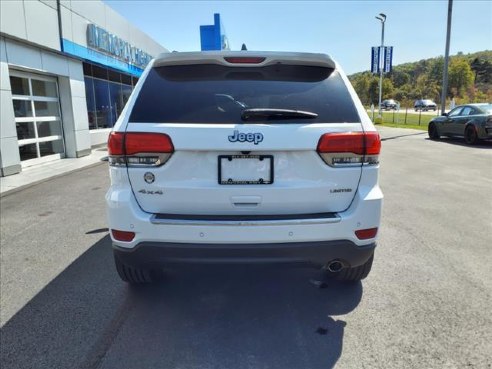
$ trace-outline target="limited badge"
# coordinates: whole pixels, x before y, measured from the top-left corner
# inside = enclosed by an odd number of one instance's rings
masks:
[[[153,173],[149,172],[146,172],[144,175],[144,179],[146,183],[150,184],[154,182],[155,181],[155,177]]]

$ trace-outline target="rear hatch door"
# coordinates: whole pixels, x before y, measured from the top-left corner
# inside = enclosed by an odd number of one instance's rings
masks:
[[[127,132],[148,132],[166,134],[172,141],[175,150],[165,164],[157,167],[129,166],[128,173],[136,199],[144,211],[156,214],[201,214],[205,215],[276,214],[305,214],[343,211],[348,208],[355,195],[361,174],[361,164],[341,168],[327,165],[316,151],[321,136],[326,133],[349,132],[360,132],[362,128],[356,108],[341,76],[334,68],[300,65],[241,66],[231,65],[195,64],[154,67],[149,73],[136,99],[126,128]]]

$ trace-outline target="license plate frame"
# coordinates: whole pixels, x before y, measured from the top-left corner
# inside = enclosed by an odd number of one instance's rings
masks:
[[[274,180],[274,164],[273,155],[218,155],[218,183],[221,185],[268,185],[273,184]],[[256,159],[259,161],[268,160],[270,165],[269,170],[267,169],[270,178],[258,178],[258,180],[251,179],[243,180],[235,180],[231,178],[222,178],[223,170],[222,165],[222,161],[225,160],[231,161],[234,160],[243,160],[246,159]]]

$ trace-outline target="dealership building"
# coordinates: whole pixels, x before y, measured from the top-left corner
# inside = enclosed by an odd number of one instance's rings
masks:
[[[155,56],[168,50],[138,29],[101,1],[51,0],[18,0],[14,1],[0,1],[0,90],[1,94],[0,147],[0,175],[5,176],[21,172],[23,168],[52,160],[81,157],[90,154],[91,149],[106,142],[108,135],[147,63]]]

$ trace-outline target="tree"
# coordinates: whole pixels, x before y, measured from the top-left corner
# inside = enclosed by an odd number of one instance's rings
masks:
[[[430,80],[429,75],[423,74],[417,78],[417,82],[415,87],[415,91],[417,95],[415,98],[418,99],[428,99],[439,100],[440,92],[440,87],[438,83],[434,81]]]
[[[444,58],[443,57],[439,57],[434,59],[429,63],[429,68],[428,72],[429,80],[438,83],[442,83],[443,75],[444,62]]]
[[[469,63],[465,59],[461,58],[452,58],[450,61],[448,74],[449,84],[448,96],[451,91],[451,97],[459,96],[460,98],[464,94],[467,89],[473,85],[474,75]]]
[[[477,57],[471,62],[470,66],[472,70],[475,74],[475,83],[492,83],[492,63],[487,60],[481,60]]]
[[[409,83],[411,79],[410,75],[407,72],[398,70],[399,69],[395,69],[392,73],[391,77],[394,87],[399,88]]]
[[[375,104],[377,107],[379,95],[379,77],[377,77],[373,76],[370,81],[369,84],[369,89],[368,93],[369,99],[371,104]]]
[[[354,89],[355,89],[360,99],[363,104],[370,104],[370,100],[368,95],[369,89],[370,78],[370,74],[364,73],[362,73],[355,78],[353,82]]]
[[[404,104],[412,104],[415,99],[427,98],[439,102],[442,83],[444,58],[438,57],[395,66],[390,74],[385,75],[383,86],[383,98],[394,98]],[[492,51],[488,50],[466,55],[462,54],[450,57],[449,78],[447,96],[456,98],[456,102],[465,103],[476,101],[492,101]],[[379,76],[372,75],[369,71],[355,74],[349,77],[363,104],[368,105],[372,103],[377,105],[379,93]]]
[[[391,79],[387,78],[385,78],[383,79],[382,92],[382,99],[386,99],[393,98],[394,87],[392,82]]]

